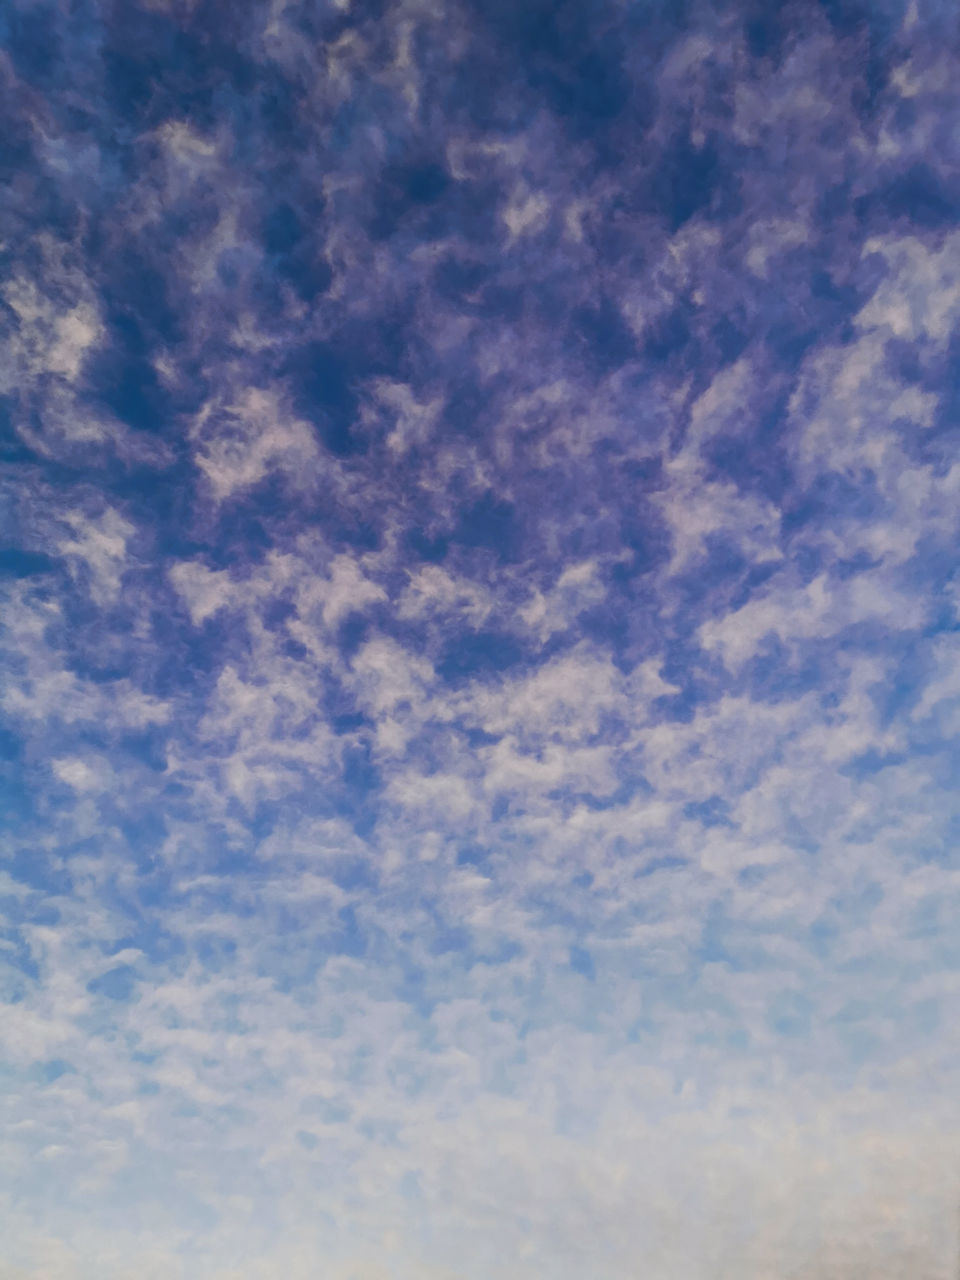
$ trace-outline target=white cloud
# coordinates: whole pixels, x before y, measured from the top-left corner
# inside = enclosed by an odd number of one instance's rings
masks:
[[[606,596],[606,588],[601,579],[601,567],[597,560],[587,560],[566,567],[546,594],[535,588],[530,600],[518,610],[519,617],[526,626],[537,635],[540,643],[544,644],[553,634],[567,630],[574,624],[578,616],[590,607],[600,604]]]
[[[940,249],[931,249],[918,237],[875,237],[866,242],[863,249],[864,255],[878,254],[886,260],[890,272],[870,300],[856,316],[857,327],[865,330],[879,329],[910,341],[926,339],[943,346],[960,316],[960,234],[946,236]]]
[[[386,434],[386,446],[393,454],[402,455],[423,444],[432,436],[443,406],[443,396],[435,395],[426,400],[419,400],[407,384],[389,379],[380,378],[374,380],[371,387],[371,403],[365,408],[364,417],[369,426],[382,421],[384,426],[391,424]]]
[[[503,210],[502,217],[510,236],[511,241],[542,231],[548,219],[550,211],[550,201],[544,193],[531,191],[524,183],[518,183]]]
[[[413,712],[421,711],[428,687],[435,681],[435,673],[429,660],[410,653],[392,639],[380,636],[368,641],[358,651],[351,664],[358,690],[358,702],[376,716],[393,711],[402,703]]]
[[[671,575],[683,572],[706,551],[706,540],[712,536],[731,542],[757,563],[777,562],[784,557],[779,545],[780,513],[772,503],[741,491],[734,484],[705,480],[701,466],[682,455],[665,469],[669,483],[655,501],[670,527],[673,543],[673,552],[668,571]]]
[[[826,574],[820,574],[803,588],[783,586],[752,599],[740,608],[720,618],[703,623],[699,630],[700,641],[707,651],[718,651],[729,669],[736,670],[758,652],[765,638],[774,635],[789,649],[800,641],[830,638],[846,628],[865,621],[877,621],[895,631],[919,629],[923,624],[928,607],[924,598],[910,595],[898,587],[888,574],[875,570],[864,572],[849,580],[831,581]]]
[[[461,619],[468,625],[478,629],[484,624],[495,606],[490,592],[481,585],[469,579],[455,577],[438,565],[428,565],[409,574],[409,582],[396,603],[397,616],[401,618],[413,618],[438,614],[448,614]]]
[[[470,698],[466,710],[476,716],[482,727],[493,733],[502,733],[511,729],[521,733],[581,737],[599,731],[601,715],[616,710],[621,682],[620,673],[606,655],[583,644],[577,649],[539,667],[529,675],[506,680],[500,687],[489,691],[479,687]]]
[[[64,514],[64,522],[74,530],[75,537],[58,542],[58,549],[76,571],[77,564],[84,564],[90,576],[90,591],[95,603],[104,604],[116,600],[128,562],[127,543],[136,533],[136,527],[113,509],[107,509],[100,517],[89,517],[78,511]]]
[[[316,612],[320,615],[326,628],[333,629],[352,612],[362,612],[368,605],[386,600],[386,594],[383,588],[364,574],[361,562],[346,554],[335,556],[329,565],[328,576],[303,577],[297,589],[297,607],[301,617],[308,619]]]
[[[169,576],[176,590],[186,602],[192,622],[197,626],[230,603],[233,592],[231,576],[227,570],[212,571],[200,562],[179,562],[170,569]]]
[[[317,474],[319,451],[311,425],[292,416],[276,393],[262,388],[246,388],[228,402],[207,405],[195,420],[191,433],[196,464],[207,478],[216,501],[221,502],[257,484],[273,471],[281,471],[289,484],[300,485],[310,482]]]
[[[755,223],[750,231],[750,245],[745,260],[750,271],[766,280],[770,277],[770,261],[792,249],[810,242],[811,232],[807,222],[785,218],[774,218]]]
[[[101,340],[103,332],[95,306],[87,299],[78,300],[74,305],[60,306],[51,298],[43,294],[34,281],[21,277],[10,282],[3,291],[4,300],[17,316],[19,329],[5,364],[25,377],[49,373],[75,382],[80,375],[88,352]]]
[[[101,759],[84,760],[79,758],[64,758],[53,761],[53,770],[57,778],[66,783],[77,792],[89,792],[98,793],[103,791],[109,786],[112,776],[112,772],[106,762]]]
[[[927,682],[918,701],[911,712],[912,718],[918,720],[936,711],[941,711],[951,707],[954,713],[952,721],[945,726],[949,732],[951,723],[955,723],[959,709],[951,706],[960,696],[960,643],[953,635],[938,638],[934,643],[931,654],[934,664],[934,677]]]

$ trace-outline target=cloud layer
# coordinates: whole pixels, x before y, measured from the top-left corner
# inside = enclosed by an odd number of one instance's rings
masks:
[[[956,14],[935,0],[797,4],[435,0],[12,2],[0,20],[3,173],[0,377],[2,661],[0,1278],[397,1280],[946,1277],[955,1254],[960,987],[957,734],[960,727],[960,462],[955,371],[960,330],[960,135]]]

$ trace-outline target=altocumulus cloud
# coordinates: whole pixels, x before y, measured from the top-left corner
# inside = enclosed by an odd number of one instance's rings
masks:
[[[2,574],[0,1275],[5,1280],[489,1280],[946,1277],[954,1248],[960,1000],[957,732],[960,728],[960,398],[960,41],[955,6],[934,0],[596,0],[130,0],[8,0],[0,19]]]

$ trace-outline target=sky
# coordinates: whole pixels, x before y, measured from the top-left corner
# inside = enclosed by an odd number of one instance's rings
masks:
[[[947,1280],[960,1248],[960,761],[960,18],[953,0],[8,0],[0,12],[0,918],[0,1280]]]

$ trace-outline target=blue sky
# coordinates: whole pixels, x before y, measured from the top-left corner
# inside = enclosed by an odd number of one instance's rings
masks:
[[[800,0],[785,5],[672,0],[129,0],[8,0],[0,17],[0,326],[0,662],[0,1048],[0,1279],[61,1280],[752,1280],[952,1275],[957,1220],[960,987],[957,734],[960,729],[960,126],[957,10],[938,0]]]

